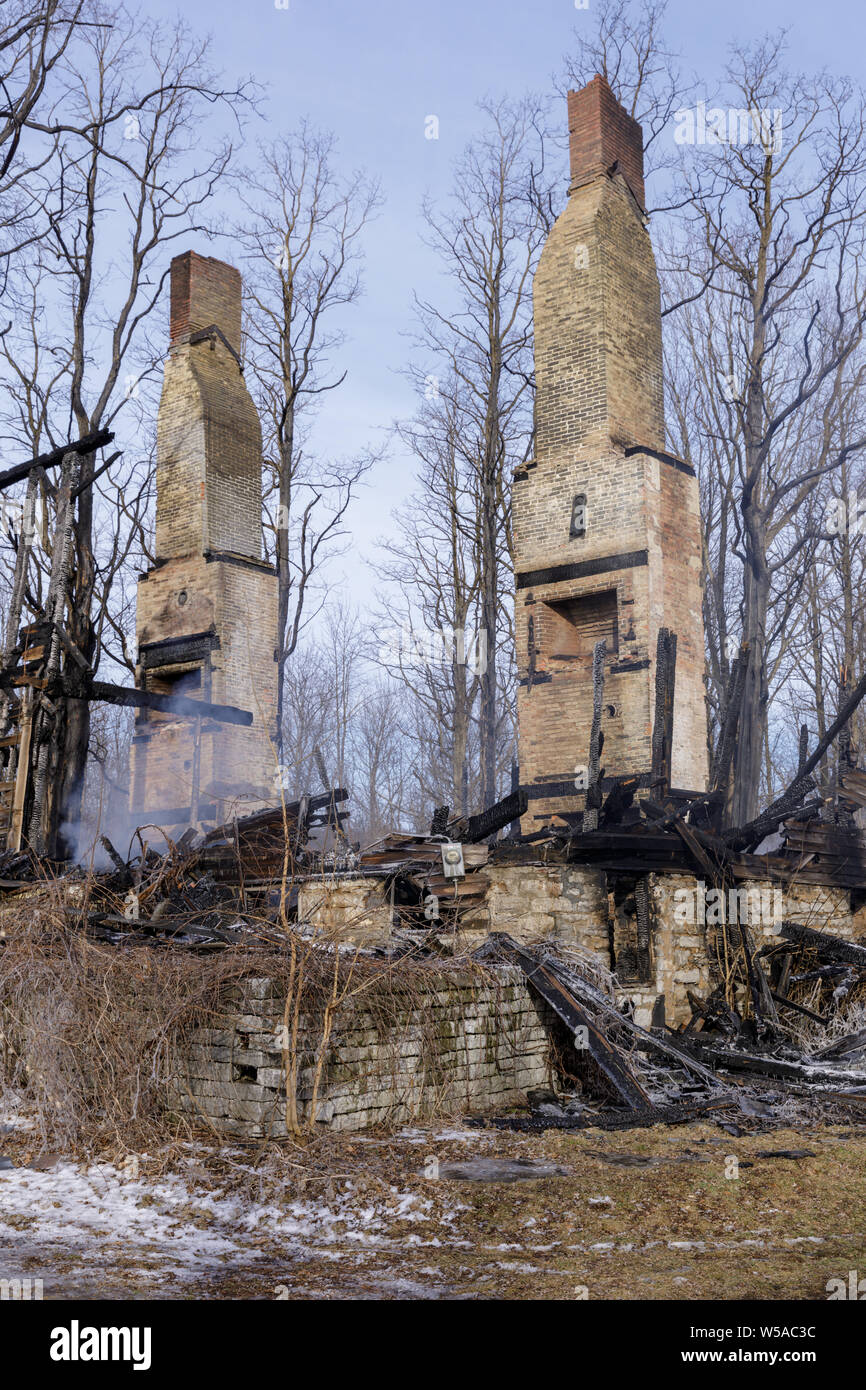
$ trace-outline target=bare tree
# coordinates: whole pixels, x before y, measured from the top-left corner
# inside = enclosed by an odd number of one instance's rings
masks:
[[[49,79],[63,57],[76,29],[86,23],[84,0],[0,0],[0,91],[3,95],[0,110],[0,192],[4,204],[0,220],[0,254],[6,257],[32,242],[39,234],[39,219],[33,215],[31,179],[49,162],[53,151],[52,140],[25,139],[45,103]]]
[[[91,4],[86,27],[79,27],[54,68],[48,110],[30,116],[27,129],[52,139],[51,159],[34,174],[30,190],[41,235],[37,254],[23,253],[11,263],[19,293],[29,294],[35,312],[6,336],[4,348],[13,401],[6,419],[7,433],[29,453],[122,421],[135,414],[135,401],[155,370],[156,355],[145,340],[146,323],[158,302],[167,269],[166,249],[178,237],[203,228],[202,209],[228,168],[232,144],[221,136],[209,151],[200,136],[204,111],[236,120],[253,93],[249,84],[228,89],[210,68],[207,41],[199,41],[181,21],[167,30],[129,10]],[[133,550],[144,548],[143,508],[129,507],[143,470],[137,455],[118,474],[105,474],[97,457],[83,458],[74,494],[74,560],[66,600],[69,636],[93,670],[101,660],[103,638],[111,635],[109,596],[114,578]],[[59,781],[53,788],[47,823],[77,822],[89,742],[90,709],[86,701],[67,699],[53,717]],[[106,528],[123,522],[119,536]]]
[[[349,461],[319,461],[306,452],[311,412],[322,396],[338,388],[346,378],[332,366],[344,338],[340,311],[357,301],[361,292],[360,267],[362,233],[381,203],[378,186],[358,172],[344,179],[335,170],[335,139],[303,122],[297,131],[259,149],[258,162],[239,177],[239,195],[245,212],[233,230],[246,255],[247,351],[265,429],[266,467],[270,477],[267,529],[273,535],[278,581],[278,709],[283,711],[287,661],[296,648],[303,622],[310,617],[307,601],[314,573],[345,533],[344,522],[355,489],[378,455],[370,450]]]
[[[397,684],[382,677],[364,657],[371,638],[358,614],[351,606],[336,604],[326,612],[313,637],[309,632],[300,639],[295,658],[286,669],[284,716],[284,786],[288,797],[296,798],[327,785],[339,785],[350,792],[350,840],[366,843],[410,822],[418,823],[418,806],[410,745],[404,734],[406,697]],[[429,819],[429,803],[424,803],[422,813]]]
[[[398,427],[399,437],[416,461],[417,487],[408,502],[393,513],[393,526],[380,542],[381,558],[373,565],[385,588],[380,600],[375,639],[376,658],[411,698],[411,708],[403,707],[402,728],[413,737],[417,775],[430,806],[446,802],[462,815],[479,800],[477,738],[473,738],[473,723],[477,723],[480,673],[487,656],[480,629],[481,522],[477,502],[476,471],[479,443],[463,385],[453,375],[443,382],[434,379],[418,382],[422,394],[417,418]]]
[[[726,132],[701,146],[684,144],[683,183],[692,201],[667,284],[695,283],[703,288],[704,329],[691,337],[702,355],[691,354],[679,388],[704,404],[692,443],[699,442],[698,464],[715,472],[740,567],[736,604],[741,639],[748,645],[748,664],[735,759],[731,816],[741,824],[756,814],[766,757],[774,627],[787,622],[800,575],[808,568],[815,532],[797,533],[790,523],[807,504],[817,482],[857,453],[866,441],[840,429],[842,402],[862,388],[862,342],[866,311],[866,290],[858,264],[864,250],[866,149],[863,99],[850,83],[825,77],[810,78],[786,72],[782,39],[735,51],[727,70],[730,109],[708,113],[716,128],[723,119]],[[784,579],[782,607],[772,605],[775,578]],[[682,324],[687,305],[672,316],[672,332]]]
[[[454,379],[476,448],[472,466],[474,501],[478,522],[478,584],[480,629],[486,641],[486,659],[480,675],[479,731],[482,805],[495,802],[503,760],[502,733],[514,717],[502,702],[500,638],[511,593],[510,480],[512,469],[531,454],[533,393],[531,298],[532,277],[548,225],[547,211],[551,201],[540,185],[539,171],[545,167],[538,102],[530,100],[487,102],[481,106],[486,118],[485,132],[470,144],[456,167],[451,198],[441,210],[425,203],[427,237],[452,285],[449,306],[418,300],[419,340],[431,376]]]

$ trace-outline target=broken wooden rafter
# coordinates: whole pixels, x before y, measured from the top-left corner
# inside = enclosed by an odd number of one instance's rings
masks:
[[[771,997],[776,1003],[795,1011],[824,1027],[829,1026],[831,1019],[819,1014],[779,993],[771,990]]]
[[[725,840],[733,846],[743,848],[772,832],[788,812],[801,802],[806,794],[815,787],[811,774],[840,733],[844,730],[866,694],[866,674],[864,674],[840,710],[838,715],[808,759],[799,768],[796,778],[782,794],[754,820],[743,827],[735,828],[725,832]]]
[[[334,788],[327,793],[311,796],[251,813],[216,827],[206,833],[201,842],[202,846],[215,846],[222,840],[234,847],[238,839],[245,843],[251,840],[265,840],[270,836],[276,843],[283,843],[285,826],[294,826],[304,812],[308,824],[316,826],[325,823],[333,807],[349,800],[349,791],[339,788]],[[346,813],[336,813],[342,816]]]
[[[676,673],[677,637],[673,631],[665,627],[660,627],[657,637],[655,679],[655,709],[652,739],[651,785],[654,795],[663,801],[671,786],[674,706]]]
[[[104,429],[92,433],[76,441],[71,441],[50,452],[37,456],[0,474],[0,490],[26,479],[33,469],[46,469],[60,464],[66,455],[72,453],[82,456],[90,454],[112,442],[114,438],[113,430]]]
[[[528,802],[526,789],[517,789],[479,814],[454,820],[448,824],[447,832],[453,839],[468,843],[476,843],[487,838],[526,813]]]
[[[232,706],[191,699],[187,697],[153,693],[129,687],[123,687],[101,681],[91,681],[82,683],[81,693],[69,691],[72,697],[103,702],[119,706],[148,709],[189,718],[209,718],[219,722],[248,726],[253,724],[253,714],[249,711]]]
[[[602,640],[594,645],[592,670],[593,708],[587,770],[587,783],[583,827],[584,832],[594,831],[598,826],[599,812],[602,804],[600,759],[605,736],[601,730],[601,721],[605,679],[606,642]]]
[[[744,849],[749,845],[754,845],[777,830],[779,825],[791,812],[795,811],[808,793],[815,790],[816,782],[808,775],[799,776],[787,791],[756,818],[742,827],[729,829],[722,832],[725,842],[733,849]]]
[[[785,940],[792,941],[803,947],[810,947],[816,950],[819,955],[831,960],[840,960],[866,970],[866,947],[848,941],[826,932],[821,932],[794,921],[781,922],[779,933]]]
[[[621,1098],[632,1110],[645,1111],[654,1109],[649,1096],[633,1074],[618,1050],[608,1039],[574,996],[551,972],[548,968],[504,933],[491,933],[491,938],[500,954],[506,959],[512,960],[522,971],[530,985],[566,1025],[574,1038],[586,1039],[586,1049]]]

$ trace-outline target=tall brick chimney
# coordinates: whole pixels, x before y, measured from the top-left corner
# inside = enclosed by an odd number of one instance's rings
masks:
[[[171,828],[227,818],[237,810],[258,808],[274,799],[277,601],[275,572],[261,557],[262,477],[261,428],[240,364],[242,284],[237,268],[189,250],[172,261],[170,272],[170,344],[157,423],[156,508],[156,564],[139,582],[137,610],[138,684],[148,690],[236,706],[253,712],[251,728],[147,712],[138,717],[133,745],[130,807],[134,818]]]
[[[571,179],[569,193],[600,176],[616,170],[621,173],[641,209],[645,209],[642,128],[616,100],[606,80],[597,74],[588,85],[579,91],[569,91],[567,96]]]
[[[236,354],[240,354],[241,338],[241,308],[242,282],[240,273],[236,268],[214,258],[204,257],[191,250],[173,259],[170,268],[170,340],[172,345],[187,335],[215,326],[221,331]]]
[[[674,727],[673,784],[687,790],[703,791],[707,780],[699,499],[694,469],[667,452],[663,405],[660,287],[645,218],[641,128],[620,105],[599,75],[580,91],[568,93],[571,176],[569,198],[543,249],[534,283],[536,398],[536,458],[514,476],[513,502],[520,781],[530,799],[523,829],[532,831],[556,812],[583,809],[580,779],[588,763],[593,702],[592,665],[594,644],[606,641],[602,760],[608,787],[615,776],[636,774],[649,787],[657,633],[662,625],[678,633]]]

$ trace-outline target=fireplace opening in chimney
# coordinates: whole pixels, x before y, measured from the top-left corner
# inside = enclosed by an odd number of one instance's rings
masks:
[[[606,641],[608,654],[618,652],[617,590],[608,590],[601,592],[553,602],[545,602],[544,610],[545,648],[553,659],[572,660],[591,659],[595,645],[602,640]]]
[[[202,668],[201,663],[186,663],[147,670],[145,688],[151,693],[195,699],[202,698],[203,689]],[[150,710],[147,714],[147,722],[163,722],[172,718],[171,714],[165,712]]]

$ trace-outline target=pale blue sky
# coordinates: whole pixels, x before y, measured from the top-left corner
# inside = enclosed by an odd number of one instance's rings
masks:
[[[324,403],[315,440],[318,450],[347,455],[379,437],[395,418],[412,410],[411,392],[399,374],[407,360],[412,290],[434,297],[437,291],[435,263],[420,239],[419,203],[425,193],[444,194],[449,186],[449,166],[477,127],[476,102],[486,94],[552,92],[576,28],[592,23],[593,10],[576,10],[571,0],[290,0],[288,10],[275,8],[274,0],[188,0],[181,13],[198,29],[213,34],[216,60],[233,76],[250,73],[269,88],[263,135],[294,127],[303,115],[336,133],[345,168],[361,166],[381,179],[387,205],[367,236],[366,295],[346,320],[352,337],[343,352],[348,382]],[[790,28],[790,65],[814,70],[824,66],[866,82],[866,20],[862,6],[835,0],[810,5],[801,0],[734,0],[714,5],[671,0],[667,28],[687,67],[712,84],[720,70],[726,46],[786,25]],[[362,496],[352,516],[358,551],[369,554],[374,538],[386,527],[389,508],[405,494],[411,481],[407,462],[396,447]],[[351,573],[351,598],[364,599],[373,585],[356,558],[342,561],[332,578]],[[439,141],[424,139],[424,118],[434,112],[440,119]],[[173,0],[151,0],[147,7],[154,16],[176,14]],[[217,253],[231,260],[231,247],[222,243]]]

